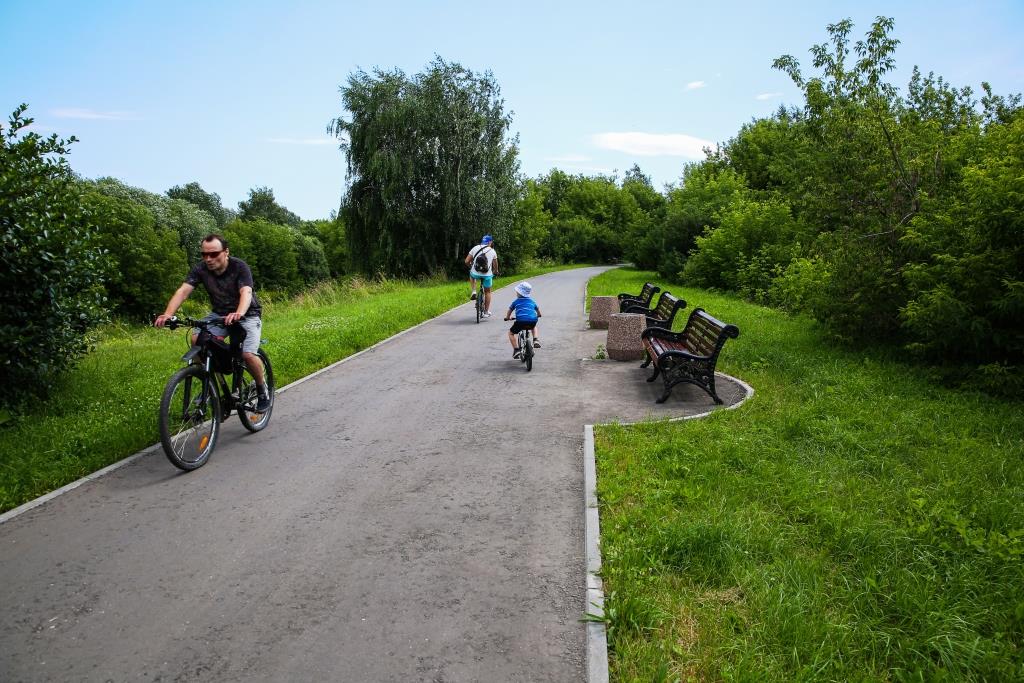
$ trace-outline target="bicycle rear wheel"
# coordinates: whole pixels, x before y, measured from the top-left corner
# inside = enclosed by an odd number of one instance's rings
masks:
[[[256,432],[265,428],[269,422],[275,398],[275,386],[272,368],[268,355],[263,349],[259,349],[257,354],[263,365],[264,377],[271,404],[264,413],[255,412],[255,408],[258,398],[258,392],[256,383],[248,367],[243,363],[242,385],[239,387],[238,416],[244,428],[252,432]]]
[[[221,406],[212,381],[200,367],[188,366],[175,373],[167,383],[161,399],[159,419],[161,441],[166,457],[178,468],[188,471],[196,469],[206,463],[212,453],[219,433]]]
[[[524,342],[524,347],[523,351],[527,372],[531,371],[533,363],[534,351],[529,334],[523,334]]]
[[[476,322],[479,323],[482,317],[484,303],[483,302],[484,299],[483,286],[481,281],[478,291],[477,297],[475,301],[476,318]]]

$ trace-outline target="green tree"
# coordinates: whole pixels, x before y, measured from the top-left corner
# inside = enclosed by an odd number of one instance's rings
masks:
[[[1024,362],[1024,181],[1024,108],[994,116],[976,143],[974,159],[962,169],[958,186],[946,196],[925,199],[922,210],[901,240],[910,250],[911,260],[903,273],[909,298],[900,316],[912,348],[935,360],[965,356],[979,363],[1007,362],[1018,367]]]
[[[665,224],[667,201],[665,196],[654,189],[649,176],[645,175],[636,164],[625,175],[621,189],[633,198],[638,210],[634,213],[627,227],[627,237],[624,241],[623,255],[639,268],[653,270],[657,269],[660,259],[655,239],[655,234],[659,226]]]
[[[113,266],[107,278],[106,287],[109,301],[115,313],[133,319],[147,321],[162,310],[167,299],[182,281],[187,271],[187,259],[174,233],[157,229],[154,217],[145,207],[125,199],[120,199],[92,190],[85,195],[84,202],[88,209],[91,221],[96,225],[99,242],[108,255]]]
[[[961,135],[976,129],[978,118],[968,89],[955,89],[929,75],[926,79],[915,69],[906,100],[884,78],[895,66],[894,53],[899,41],[892,37],[893,19],[879,16],[863,39],[850,46],[851,21],[845,20],[829,26],[830,43],[812,47],[813,65],[821,74],[805,80],[795,59],[790,56],[779,57],[773,66],[786,72],[805,94],[801,128],[816,152],[809,160],[805,154],[800,164],[805,178],[792,204],[800,220],[823,233],[814,247],[831,266],[826,310],[816,312],[837,334],[850,338],[899,338],[899,311],[907,302],[901,271],[908,258],[903,237],[926,197],[940,195],[949,190],[962,159]]]
[[[720,214],[734,204],[746,198],[749,192],[743,178],[729,168],[722,169],[713,161],[707,161],[689,165],[684,169],[681,185],[670,190],[666,204],[664,221],[645,241],[645,247],[657,254],[657,267],[661,276],[672,279],[679,278],[692,250],[697,246],[697,238],[707,231],[718,227]]]
[[[293,237],[297,261],[296,264],[299,278],[303,285],[307,286],[328,279],[331,274],[323,244],[315,237],[293,231]]]
[[[96,190],[108,196],[129,201],[147,208],[155,220],[155,229],[176,235],[179,245],[186,253],[190,263],[197,263],[201,260],[200,245],[202,237],[216,231],[217,225],[213,217],[206,211],[183,199],[173,199],[130,186],[115,178],[105,177],[89,182]]]
[[[349,262],[347,241],[343,221],[337,217],[330,219],[323,219],[304,223],[304,232],[315,236],[322,245],[330,275],[336,277],[347,273],[349,269]]]
[[[82,201],[82,192],[65,159],[76,138],[60,139],[52,134],[48,139],[24,130],[33,120],[24,116],[28,105],[20,105],[10,116],[7,131],[0,123],[0,332],[4,339],[4,350],[0,358],[0,383],[5,388],[0,397],[0,405],[13,406],[32,396],[47,393],[60,373],[72,365],[89,347],[87,331],[105,317],[102,277],[107,265],[96,239],[95,230]]]
[[[287,226],[273,224],[262,220],[246,221],[237,219],[225,226],[224,235],[228,241],[231,255],[243,259],[251,268],[257,289],[278,290],[288,292],[298,291],[303,284],[298,265],[298,249],[296,245],[296,232]]]
[[[262,220],[269,223],[299,227],[302,222],[301,218],[276,202],[272,188],[266,187],[258,187],[250,190],[249,198],[238,203],[239,212],[238,216],[241,220],[251,222],[257,220]]]
[[[484,232],[494,235],[505,259],[515,261],[518,245],[510,238],[519,190],[516,180],[518,166],[516,140],[507,138],[511,118],[505,114],[498,84],[490,73],[481,75],[437,57],[423,72],[409,79],[401,70],[352,73],[342,90],[343,103],[351,118],[338,117],[331,122],[329,131],[344,139],[351,185],[343,200],[343,213],[353,267],[364,272],[384,271],[404,275],[463,270],[462,257]]]
[[[215,193],[207,193],[198,182],[192,181],[183,186],[175,186],[166,191],[166,195],[171,199],[183,200],[205,211],[213,217],[218,230],[222,229],[227,222],[235,217],[233,212],[223,206],[219,195]]]

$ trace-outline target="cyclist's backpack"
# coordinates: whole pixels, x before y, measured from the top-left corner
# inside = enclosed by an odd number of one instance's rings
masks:
[[[489,260],[486,253],[489,248],[484,247],[476,254],[473,264],[474,270],[478,273],[486,273],[489,269]]]

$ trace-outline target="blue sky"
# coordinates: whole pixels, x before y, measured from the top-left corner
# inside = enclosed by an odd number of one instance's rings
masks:
[[[38,132],[78,136],[69,158],[73,169],[87,177],[112,176],[156,193],[195,180],[233,209],[254,186],[271,186],[279,202],[306,219],[327,217],[338,205],[345,183],[345,158],[324,130],[331,119],[343,114],[339,89],[353,71],[398,68],[413,76],[437,55],[477,72],[492,71],[513,118],[512,131],[520,136],[521,172],[534,177],[557,167],[571,173],[622,173],[637,162],[659,187],[677,181],[686,163],[700,157],[700,145],[730,139],[745,122],[802,100],[787,76],[770,68],[774,57],[791,53],[810,71],[809,47],[827,40],[826,25],[848,17],[855,22],[853,39],[862,38],[876,15],[895,17],[895,36],[901,40],[893,82],[904,87],[914,65],[979,92],[983,80],[1001,94],[1024,92],[1024,1],[767,2],[762,1],[588,2],[286,2],[234,1],[120,2],[1,0],[0,15],[0,105],[4,119],[20,102],[28,103]]]

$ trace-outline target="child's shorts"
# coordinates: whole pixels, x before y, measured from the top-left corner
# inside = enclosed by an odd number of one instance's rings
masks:
[[[533,330],[538,322],[536,321],[523,321],[515,320],[509,331],[513,334],[515,334],[523,330]]]

